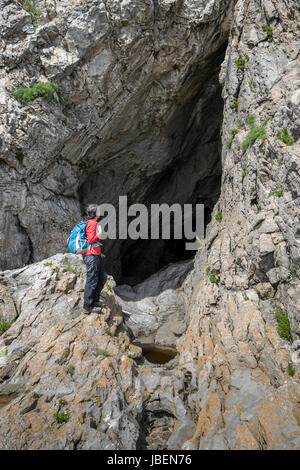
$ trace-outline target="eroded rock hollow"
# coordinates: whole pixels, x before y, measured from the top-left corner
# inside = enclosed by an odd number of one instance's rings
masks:
[[[0,71],[0,224],[0,265],[0,322],[5,331],[0,337],[0,449],[300,449],[299,419],[300,327],[299,308],[299,150],[299,5],[292,1],[113,0],[97,1],[40,0],[31,14],[16,1],[2,0],[0,25],[1,59],[4,67]],[[104,249],[110,277],[104,290],[105,306],[87,317],[81,313],[85,273],[79,256],[64,254],[66,239],[86,204],[108,202],[117,205],[120,195],[128,195],[128,203],[205,203],[205,240],[193,258],[176,241],[106,240]],[[13,95],[18,86],[32,87],[38,81],[58,83],[52,101],[39,98],[20,104]]]

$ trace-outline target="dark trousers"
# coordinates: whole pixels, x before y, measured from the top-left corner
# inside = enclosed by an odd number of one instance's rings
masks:
[[[88,308],[92,307],[94,303],[99,301],[99,296],[106,282],[107,278],[107,274],[105,273],[103,264],[100,255],[87,255],[82,257],[86,265],[86,282],[84,294],[84,307]]]

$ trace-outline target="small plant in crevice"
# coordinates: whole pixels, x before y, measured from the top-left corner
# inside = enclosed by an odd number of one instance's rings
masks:
[[[254,89],[252,81],[249,82],[249,87],[251,92],[254,92]]]
[[[24,156],[23,152],[20,151],[16,153],[16,157],[19,162],[22,166],[24,166],[23,164]]]
[[[206,270],[206,275],[209,275],[210,273],[210,267],[207,267]]]
[[[238,105],[238,99],[235,97],[233,100],[233,101],[230,107],[233,109],[237,109]]]
[[[294,144],[294,140],[289,135],[287,127],[284,127],[282,130],[282,132],[278,134],[277,138],[287,145],[290,146]]]
[[[215,217],[216,219],[220,224],[222,221],[222,213],[220,210],[219,213],[218,211]]]
[[[236,60],[237,67],[238,69],[244,71],[245,67],[245,60],[241,58],[240,58]]]
[[[296,270],[294,269],[292,269],[291,272],[291,276],[292,280],[296,280],[298,279]]]
[[[109,351],[103,350],[98,350],[98,352],[97,350],[95,354],[94,352],[94,356],[97,357],[101,355],[107,357],[108,357],[111,355],[107,352]]]
[[[217,284],[218,286],[219,280],[213,273],[210,277],[210,282],[213,284]]]
[[[257,139],[263,140],[267,139],[266,131],[264,126],[260,127],[256,127],[255,124],[255,118],[253,115],[249,115],[246,119],[247,124],[250,126],[250,131],[243,142],[241,146],[243,153],[250,147],[252,146]]]
[[[111,285],[107,284],[106,286],[107,290],[112,291],[113,289]]]
[[[246,170],[243,170],[242,175],[242,179],[244,179],[245,178],[247,174]]]
[[[269,196],[271,196],[282,197],[284,193],[284,189],[283,191],[282,189],[277,191],[273,190],[269,192]]]
[[[280,337],[289,340],[290,338],[290,324],[288,316],[283,314],[278,306],[275,306],[274,310],[276,321],[277,319],[277,331]]]
[[[75,372],[75,367],[73,366],[69,366],[67,370],[70,375],[73,376]]]
[[[24,0],[22,6],[24,10],[28,12],[31,16],[33,22],[36,22],[42,15],[42,13],[38,8],[35,1],[28,0]]]
[[[6,348],[0,351],[0,357],[4,357],[8,355],[8,349]]]
[[[66,400],[62,399],[59,400],[59,405],[62,406],[66,406],[68,403]]]
[[[106,334],[110,336],[112,336],[112,333],[108,327],[105,331]]]
[[[2,320],[4,321],[0,321],[0,336],[6,332],[12,325],[14,323],[13,319],[12,321],[8,321]]]
[[[44,265],[45,267],[52,266],[52,262],[48,262],[44,263]]]
[[[290,363],[288,366],[288,372],[289,376],[293,377],[295,374],[295,369]]]
[[[266,39],[270,42],[273,42],[273,31],[271,27],[267,25],[263,25],[265,26],[262,26],[262,29],[267,35]]]
[[[62,412],[60,413],[56,413],[53,415],[56,420],[58,424],[63,424],[69,421],[70,417],[70,415],[71,414]]]
[[[53,273],[56,273],[57,274],[57,278],[59,281],[60,277],[60,269],[58,266],[53,269]]]
[[[42,97],[45,101],[49,102],[53,99],[53,95],[58,89],[58,85],[54,82],[48,82],[44,83],[42,82],[38,82],[30,88],[26,88],[22,87],[18,88],[13,94],[13,95],[18,101],[24,105],[27,105],[29,102],[34,100],[39,97]]]
[[[244,292],[242,293],[244,294],[242,294],[245,301],[248,301],[249,299],[248,295]]]

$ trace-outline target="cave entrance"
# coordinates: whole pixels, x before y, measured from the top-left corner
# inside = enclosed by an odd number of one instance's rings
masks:
[[[218,200],[220,192],[222,170],[221,161],[221,130],[223,111],[222,89],[218,79],[221,64],[224,58],[226,42],[218,51],[212,54],[204,64],[199,57],[199,63],[195,64],[176,98],[170,101],[165,121],[158,123],[130,140],[128,136],[123,135],[119,144],[123,149],[116,154],[109,154],[101,160],[101,168],[93,168],[88,178],[86,176],[79,192],[82,208],[90,203],[98,203],[109,202],[118,207],[118,197],[125,194],[128,198],[128,205],[136,203],[144,204],[148,207],[152,204],[166,204],[170,206],[174,204],[204,204],[205,226],[209,223],[214,206]],[[171,263],[189,259],[195,255],[195,251],[187,251],[185,247],[186,239],[178,240],[171,237],[171,239],[105,240],[103,243],[106,271],[112,275],[118,284],[136,285]],[[157,89],[153,95],[161,92]],[[95,161],[98,154],[95,149]]]

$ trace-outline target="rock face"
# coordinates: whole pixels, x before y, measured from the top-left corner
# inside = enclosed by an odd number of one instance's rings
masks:
[[[19,267],[29,261],[40,260],[65,249],[67,235],[81,216],[80,207],[90,202],[118,204],[119,194],[127,195],[131,201],[185,202],[194,199],[205,201],[211,210],[219,194],[221,169],[220,160],[220,128],[222,116],[221,88],[217,76],[228,36],[232,0],[212,2],[172,0],[88,1],[75,0],[72,4],[67,0],[37,2],[42,15],[33,24],[29,14],[13,1],[1,0],[2,16],[0,27],[1,62],[6,65],[0,78],[1,136],[0,146],[1,162],[0,170],[1,180],[0,223],[4,228],[0,242],[1,254],[0,265],[2,269]],[[31,87],[37,82],[50,80],[58,83],[58,91],[50,103],[38,98],[24,106],[12,96],[17,87]],[[110,269],[117,275],[120,271],[120,242],[109,245]]]
[[[1,266],[5,268],[42,258],[59,250],[66,235],[65,219],[75,222],[82,204],[94,199],[92,187],[97,188],[98,201],[116,202],[118,194],[128,194],[133,201],[206,202],[213,211],[204,242],[193,262],[174,263],[138,285],[105,289],[107,307],[86,317],[81,314],[84,273],[79,257],[61,254],[23,268],[0,274],[0,319],[16,322],[0,337],[0,395],[17,394],[0,412],[0,448],[99,449],[300,449],[300,402],[299,193],[299,80],[298,63],[300,6],[293,1],[155,1],[106,2],[40,2],[45,23],[34,28],[30,16],[10,1],[2,1],[1,40],[8,74],[1,78],[1,155],[2,213]],[[11,97],[17,86],[47,79],[58,81],[59,91],[50,104],[38,99],[24,107]],[[161,344],[175,344],[180,354],[166,365],[153,365],[142,357],[141,343],[148,339]],[[112,264],[126,247],[114,244],[111,248]],[[215,205],[219,192],[220,161],[222,165],[221,193]],[[60,93],[66,94],[70,106],[63,105]],[[220,159],[219,130],[221,121],[222,154]],[[9,246],[8,231],[17,243]],[[217,78],[227,39],[226,55]],[[116,260],[115,271],[121,273]]]

